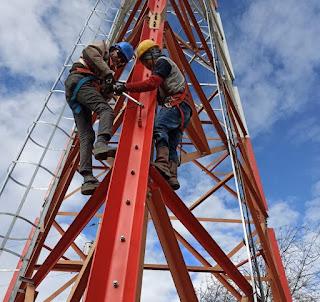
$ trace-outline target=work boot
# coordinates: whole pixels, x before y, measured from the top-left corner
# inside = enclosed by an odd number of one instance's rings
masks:
[[[91,174],[89,174],[84,176],[84,181],[81,187],[81,193],[84,195],[92,195],[97,187],[99,186],[99,182],[98,179]]]
[[[93,154],[94,153],[95,160],[105,160],[109,157],[113,157],[114,159],[116,152],[116,148],[112,148],[108,147],[108,142],[98,141],[94,144]]]
[[[171,176],[169,166],[169,150],[167,146],[160,146],[162,147],[158,147],[156,151],[157,151],[156,158],[155,162],[153,164],[166,179],[170,178]]]
[[[168,180],[168,182],[172,188],[174,190],[178,190],[180,187],[180,185],[177,178],[177,172],[178,164],[174,161],[170,161],[169,163],[169,167],[171,175],[171,176]]]

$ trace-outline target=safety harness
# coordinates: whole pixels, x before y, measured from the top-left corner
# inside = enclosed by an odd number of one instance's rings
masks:
[[[86,74],[87,76],[79,80],[76,86],[73,91],[70,101],[69,105],[73,112],[77,114],[79,114],[80,113],[82,108],[81,104],[77,101],[77,95],[82,86],[86,83],[90,81],[92,81],[94,87],[99,91],[101,90],[101,86],[94,73],[90,69],[86,68],[76,67],[70,72],[73,73]]]
[[[166,98],[164,103],[163,104],[164,107],[169,108],[177,107],[180,112],[181,117],[181,121],[180,130],[182,131],[184,130],[184,126],[185,118],[183,111],[180,106],[183,101],[184,103],[184,101],[190,106],[188,103],[189,97],[187,86],[186,84],[185,87],[183,91],[174,95],[170,96]]]

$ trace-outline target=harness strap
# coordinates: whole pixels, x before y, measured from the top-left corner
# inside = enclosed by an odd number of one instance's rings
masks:
[[[87,74],[94,75],[94,71],[93,73],[90,69],[86,68],[76,67],[72,72],[72,73],[76,73]]]
[[[180,104],[177,104],[176,106],[180,112],[181,118],[181,124],[179,128],[183,133],[184,130],[185,116],[183,111],[180,106]]]
[[[80,67],[76,67],[72,72],[72,73],[76,73],[92,75],[96,77],[96,75],[94,72],[89,69],[84,67],[85,68]],[[92,82],[94,83],[92,83],[94,87],[95,87],[98,92],[101,92],[102,86],[102,85],[97,78],[94,78],[97,80]]]
[[[78,81],[78,82],[74,90],[73,91],[72,97],[71,97],[69,105],[73,112],[77,114],[79,114],[81,111],[81,104],[75,99],[77,99],[77,95],[81,87],[87,82],[95,79],[96,78],[92,75],[85,77]]]
[[[183,91],[184,92],[179,93],[169,97],[170,101],[164,103],[163,106],[167,108],[171,108],[176,106],[180,112],[181,118],[181,124],[179,128],[182,131],[184,131],[184,127],[185,117],[183,110],[180,107],[181,103],[186,100],[188,91],[186,85]]]
[[[179,104],[185,100],[187,96],[187,86],[185,86],[184,90],[180,93],[178,93],[174,95],[168,97],[169,101],[165,102],[164,105],[164,106],[169,108],[172,107],[173,107]]]

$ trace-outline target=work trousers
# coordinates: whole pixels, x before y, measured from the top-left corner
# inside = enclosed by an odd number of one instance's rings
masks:
[[[156,143],[156,147],[158,148],[166,145],[169,149],[169,159],[179,164],[179,160],[177,150],[177,145],[181,142],[183,133],[181,126],[182,120],[180,110],[175,106],[171,108],[162,107],[157,114],[154,127],[154,136]],[[183,102],[179,105],[184,115],[184,121],[183,130],[187,127],[190,121],[192,111],[190,107],[186,102]]]
[[[84,175],[92,172],[92,151],[95,138],[95,133],[92,126],[92,111],[96,113],[99,117],[98,136],[111,138],[112,134],[112,129],[114,118],[114,114],[113,110],[106,99],[97,90],[93,85],[92,82],[86,82],[80,89],[77,95],[77,102],[81,104],[81,111],[78,113],[73,112],[74,117],[78,132],[80,143],[80,168],[79,170],[80,174]],[[84,75],[75,73],[71,73],[65,81],[66,99],[69,104],[74,89],[79,80],[86,76]]]

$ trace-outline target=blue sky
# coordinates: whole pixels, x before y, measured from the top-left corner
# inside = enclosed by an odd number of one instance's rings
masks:
[[[218,2],[236,78],[235,82],[239,89],[245,113],[266,195],[270,206],[273,225],[278,226],[289,223],[298,223],[305,220],[317,223],[320,221],[320,192],[319,147],[320,141],[319,110],[320,51],[320,2],[316,0],[305,1],[291,0],[254,0],[227,0]],[[14,0],[1,5],[0,20],[0,96],[0,138],[2,142],[0,164],[0,180],[9,164],[13,160],[30,124],[41,108],[44,98],[57,75],[59,69],[83,24],[93,1],[85,0],[55,1],[28,0],[28,5],[22,13],[20,1]]]
[[[254,149],[267,198],[271,207],[276,203],[287,203],[291,209],[298,212],[302,221],[305,211],[309,206],[307,202],[314,197],[314,186],[320,179],[319,162],[319,123],[317,118],[320,112],[319,103],[319,92],[316,88],[320,78],[319,70],[320,56],[316,53],[319,46],[317,39],[320,33],[319,14],[320,4],[316,1],[232,1],[220,1],[220,10],[236,75],[236,82],[238,86],[244,107],[250,133],[253,139]],[[255,78],[250,78],[250,72]]]

